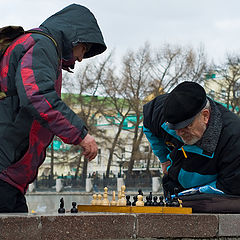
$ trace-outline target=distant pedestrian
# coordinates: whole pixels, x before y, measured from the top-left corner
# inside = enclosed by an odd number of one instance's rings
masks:
[[[98,177],[96,173],[97,172],[93,172],[92,176],[93,180],[93,190],[94,192],[98,192],[99,191],[98,188]]]

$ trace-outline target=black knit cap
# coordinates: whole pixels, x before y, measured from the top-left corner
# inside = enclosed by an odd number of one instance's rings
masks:
[[[193,122],[195,117],[205,106],[207,102],[206,92],[205,92],[204,88],[197,83],[193,82],[186,81],[181,83],[172,90],[168,95],[164,103],[164,112],[163,112],[165,120],[168,122],[168,127],[175,130],[184,128]]]

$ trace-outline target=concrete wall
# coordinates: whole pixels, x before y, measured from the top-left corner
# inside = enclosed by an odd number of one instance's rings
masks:
[[[240,214],[233,215],[227,214],[193,214],[187,215],[165,214],[144,214],[90,213],[77,213],[75,214],[67,213],[62,215],[58,214],[50,215],[33,215],[29,214],[9,215],[0,214],[0,240],[50,240],[101,239],[159,239],[165,238],[178,239],[225,239],[240,239]]]

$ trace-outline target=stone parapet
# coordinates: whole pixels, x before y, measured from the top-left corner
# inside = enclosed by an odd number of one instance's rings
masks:
[[[79,213],[75,214],[65,213],[67,214],[43,215],[21,214],[16,215],[4,214],[0,214],[0,239],[3,240],[51,240],[104,239],[159,239],[163,238],[180,239],[236,239],[240,238],[240,214],[191,214],[187,215],[175,214],[141,214],[109,213]]]

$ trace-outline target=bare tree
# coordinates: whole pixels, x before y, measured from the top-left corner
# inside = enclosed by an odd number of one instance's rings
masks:
[[[122,75],[123,83],[121,91],[123,98],[127,100],[129,105],[131,108],[131,112],[136,118],[130,123],[134,126],[133,130],[132,149],[131,156],[128,165],[128,171],[126,175],[131,176],[135,160],[140,160],[141,156],[139,148],[142,141],[143,135],[142,126],[141,128],[142,120],[142,114],[143,100],[148,96],[150,92],[148,87],[153,80],[150,73],[151,68],[150,45],[147,43],[135,53],[131,51],[124,57],[123,62],[123,68]]]
[[[106,105],[111,107],[110,109],[106,108],[102,109],[102,115],[105,116],[107,121],[111,121],[112,126],[116,128],[118,128],[117,129],[116,133],[111,141],[107,142],[110,147],[108,147],[109,151],[108,161],[106,171],[106,175],[107,179],[109,177],[111,165],[113,160],[114,152],[118,143],[119,143],[119,138],[121,133],[123,129],[124,123],[129,113],[131,108],[129,105],[127,100],[123,98],[121,98],[122,94],[121,90],[123,87],[124,82],[120,79],[114,74],[114,69],[110,68],[107,76],[102,82],[103,94],[107,96],[106,101]],[[110,119],[109,115],[112,116]],[[113,118],[114,119],[113,123],[112,119]],[[117,154],[114,156],[118,156]],[[120,145],[119,148],[121,148]]]
[[[68,93],[65,97],[64,100],[79,116],[85,123],[90,133],[95,136],[102,136],[101,130],[96,127],[95,120],[96,115],[102,111],[101,109],[105,103],[105,99],[97,96],[98,91],[101,91],[100,87],[100,83],[105,76],[108,63],[110,62],[111,54],[106,57],[107,58],[100,60],[102,61],[88,63],[81,69],[78,70],[74,79],[70,79],[69,77],[66,77],[63,85],[65,89]],[[86,158],[82,163],[82,157],[81,152],[79,156],[76,160],[77,170],[75,176],[79,175],[80,164],[83,164],[82,169],[82,173],[83,181],[87,176],[87,171],[88,161]],[[72,93],[75,92],[75,94]]]
[[[213,79],[214,82],[218,85],[220,86],[217,88],[221,91],[217,93],[216,100],[218,100],[226,104],[227,108],[236,113],[240,116],[240,107],[239,109],[240,103],[240,55],[227,53],[226,58],[226,60],[222,65],[213,67],[215,68],[211,71],[213,71],[218,74],[218,78]]]
[[[154,56],[154,61],[153,61],[151,74],[155,80],[150,87],[154,94],[153,98],[158,95],[169,91],[175,86],[182,81],[190,81],[199,82],[199,83],[203,81],[203,76],[206,70],[206,66],[207,66],[205,53],[203,48],[201,47],[195,52],[193,48],[177,46],[166,44],[161,49],[157,50]]]

